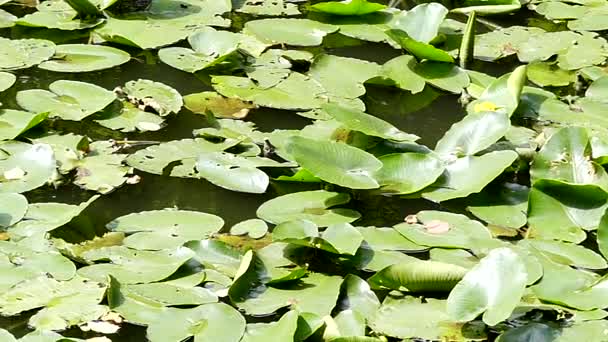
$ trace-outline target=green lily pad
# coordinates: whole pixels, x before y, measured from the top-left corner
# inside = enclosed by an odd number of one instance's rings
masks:
[[[244,342],[262,342],[270,340],[268,339],[286,340],[293,340],[298,326],[298,311],[291,310],[282,316],[278,321],[269,323],[257,323],[247,324],[245,333],[241,341]]]
[[[10,193],[2,193],[0,196],[0,202],[3,208],[2,213],[0,216],[0,226],[5,227],[11,226],[19,221],[24,217],[27,210],[28,204],[27,200],[24,196],[20,194]]]
[[[162,83],[143,79],[138,79],[140,80],[127,82],[122,89],[124,93],[128,96],[129,100],[144,104],[154,109],[159,115],[164,116],[173,113],[179,112],[183,104],[182,96],[173,88]]]
[[[467,207],[467,210],[480,219],[490,224],[502,227],[515,229],[520,228],[526,224],[527,220],[528,198],[530,189],[528,187],[512,183],[507,183],[496,189],[491,188],[479,194],[471,197],[471,201]]]
[[[454,61],[453,57],[443,50],[436,48],[430,44],[418,41],[411,37],[404,31],[396,29],[386,30],[386,34],[395,41],[403,48],[420,60],[427,60],[439,62],[453,63]]]
[[[365,94],[365,88],[363,84],[367,80],[376,76],[381,68],[378,64],[356,59],[323,54],[316,57],[310,69],[308,74],[322,85],[330,94],[330,96],[339,98],[352,99],[356,98]]]
[[[48,111],[50,117],[58,117],[65,120],[79,121],[90,115],[102,110],[117,98],[114,93],[103,88],[93,84],[75,81],[60,80],[51,83],[49,87],[50,91],[39,89],[33,89],[21,91],[17,93],[17,101],[20,106],[31,112],[38,113]]]
[[[257,219],[249,219],[251,220],[242,221],[231,227],[230,234],[235,235],[243,235],[247,234],[250,237],[254,239],[258,239],[267,234],[268,228],[267,224],[263,220]]]
[[[0,28],[9,28],[14,26],[15,22],[18,18],[12,14],[4,10],[0,9]]]
[[[298,220],[294,221],[283,222],[275,227],[272,233],[272,237],[273,241],[287,242],[293,244],[322,249],[335,254],[343,254],[354,255],[363,241],[363,238],[360,232],[348,223],[333,224],[329,226],[320,234],[318,228],[315,224],[309,221]]]
[[[0,161],[0,170],[3,176],[0,185],[0,192],[14,192],[19,193],[31,190],[39,187],[49,182],[53,178],[56,171],[56,165],[52,150],[50,146],[45,144],[36,144],[32,145],[14,141],[8,141],[0,146],[7,154],[6,158]]]
[[[297,162],[316,176],[331,183],[351,188],[364,189],[376,188],[380,186],[373,177],[373,174],[382,167],[382,163],[370,154],[364,151],[348,145],[339,142],[327,141],[319,141],[295,136],[290,138],[287,148],[289,154],[293,156],[296,162]]]
[[[523,246],[529,249],[532,248],[543,254],[548,258],[555,262],[578,267],[590,269],[600,269],[607,268],[608,265],[604,259],[598,254],[591,250],[575,244],[565,242],[550,240],[526,239],[517,244]]]
[[[151,250],[170,249],[175,248],[190,240],[199,240],[204,239],[219,231],[225,222],[222,219],[214,215],[200,212],[177,210],[161,210],[157,211],[149,211],[131,214],[117,218],[106,225],[109,230],[123,232],[131,234],[125,238],[123,244],[133,249]]]
[[[433,184],[423,190],[422,197],[437,202],[445,201],[451,199],[465,197],[473,193],[478,193],[488,184],[497,177],[510,165],[517,159],[517,154],[513,151],[496,151],[480,156],[472,156],[460,158],[446,165],[446,172]],[[476,170],[477,177],[473,180],[470,177],[470,170]]]
[[[351,1],[344,1],[324,2],[315,4],[309,7],[312,10],[327,13],[334,15],[351,16],[363,15],[376,12],[386,8],[386,5],[370,2],[363,0],[353,0]]]
[[[388,81],[397,87],[409,91],[413,94],[420,93],[425,87],[425,79],[414,72],[415,68],[417,64],[416,60],[413,56],[403,55],[394,58],[386,62],[381,68],[377,76],[383,81],[378,81],[375,79],[370,80],[369,83],[382,83]]]
[[[266,221],[275,224],[296,220],[308,220],[320,227],[325,227],[333,224],[353,222],[360,217],[359,213],[350,209],[342,209],[340,208],[328,209],[332,207],[350,202],[350,195],[319,190],[317,191],[308,191],[284,195],[270,200],[262,204],[257,211],[257,216]]]
[[[429,61],[424,61],[424,62],[417,64],[414,70],[416,74],[425,79],[425,81],[435,87],[453,93],[461,93],[463,89],[469,85],[470,81],[468,75],[464,70],[453,64]]]
[[[39,113],[39,114],[6,109],[7,110],[0,110],[0,140],[6,140],[13,139],[19,136],[28,130],[39,124],[47,118],[48,113]]]
[[[0,38],[0,43],[3,47],[2,52],[0,52],[0,70],[12,70],[28,68],[41,63],[52,57],[56,50],[56,47],[54,43],[50,41],[41,39],[28,39],[12,40],[4,38]]]
[[[337,31],[339,27],[333,25],[325,24],[307,19],[288,19],[283,18],[279,19],[263,19],[250,21],[246,23],[242,33],[253,35],[265,43],[274,45],[279,44],[284,44],[296,46],[317,46],[321,44],[326,35]],[[277,27],[282,27],[282,30],[276,30]]]
[[[448,13],[448,9],[439,3],[424,3],[416,6],[410,10],[399,15],[391,24],[392,27],[400,29],[407,33],[413,40],[424,43],[430,43],[437,35],[441,25]]]
[[[196,163],[196,167],[199,176],[208,180],[212,183],[219,186],[230,190],[253,193],[264,193],[269,183],[269,178],[265,173],[256,167],[282,167],[289,166],[289,164],[282,164],[267,158],[257,157],[248,157],[222,152],[211,152],[200,155]]]
[[[295,72],[291,72],[287,77],[271,88],[265,88],[255,83],[250,78],[231,76],[216,76],[212,77],[213,86],[216,91],[227,98],[237,98],[241,100],[251,102],[259,106],[282,109],[299,110],[308,110],[318,108],[327,101],[324,95],[326,91],[317,81],[302,74]]]
[[[553,86],[561,87],[566,86],[576,81],[577,77],[575,72],[561,69],[553,64],[545,62],[534,62],[529,65],[528,70],[528,78],[534,83],[542,87]]]
[[[42,27],[50,29],[69,30],[80,30],[92,28],[97,26],[104,22],[104,18],[96,17],[93,16],[89,18],[81,19],[76,18],[78,13],[64,1],[47,1],[36,6],[38,11],[24,16],[15,21],[17,25],[32,27]]]
[[[51,71],[72,73],[75,72],[87,72],[108,69],[125,63],[130,60],[130,55],[127,53],[118,49],[106,46],[97,45],[75,44],[64,44],[57,46],[54,52],[54,56],[49,60],[39,64],[39,68]]]
[[[447,300],[447,311],[450,317],[458,321],[472,321],[483,312],[483,321],[487,324],[493,326],[508,318],[519,302],[524,292],[527,280],[527,275],[524,263],[517,254],[507,248],[499,248],[491,251],[480,263],[467,273],[451,292]]]
[[[453,248],[472,248],[482,241],[491,239],[491,234],[487,228],[477,221],[468,219],[466,216],[444,212],[432,211],[422,211],[415,215],[422,224],[412,223],[400,223],[393,228],[408,239],[421,246]],[[427,225],[434,222],[440,222],[448,225],[448,231],[437,233],[430,229]]]
[[[456,265],[433,261],[421,260],[415,262],[394,264],[378,272],[367,280],[373,288],[385,288],[410,292],[450,292],[465,275],[467,273],[467,269]]]
[[[250,110],[257,107],[256,106],[247,102],[234,98],[226,98],[214,92],[203,92],[187,95],[183,97],[185,107],[192,112],[199,114],[205,114],[209,110],[215,117],[241,119],[247,116]]]
[[[384,194],[410,194],[421,190],[435,182],[444,171],[445,167],[439,158],[431,154],[413,153],[396,153],[385,155],[379,158],[383,165],[381,169],[376,172],[374,177],[377,180],[381,187],[380,191]]]
[[[194,252],[188,248],[182,247],[158,251],[145,251],[135,250],[122,246],[106,247],[86,252],[84,256],[88,261],[105,260],[112,261],[109,263],[100,263],[83,267],[78,270],[78,274],[83,277],[103,283],[107,282],[107,276],[112,275],[121,282],[125,284],[130,284],[147,283],[162,280],[174,273],[180,266],[194,256]]]
[[[242,256],[240,252],[222,241],[205,239],[206,240],[195,241],[191,241],[185,244],[184,246],[190,249],[195,253],[194,258],[206,267],[213,269],[232,277],[236,274],[240,264]]]
[[[16,76],[13,74],[5,72],[0,72],[0,92],[4,91],[8,89],[14,84],[16,80]]]
[[[124,101],[122,109],[114,113],[110,112],[109,114],[104,113],[102,118],[94,120],[98,123],[103,126],[114,130],[118,130],[123,132],[127,132],[140,131],[138,132],[155,131],[160,130],[164,125],[164,119],[156,114],[140,110],[132,104]]]
[[[389,140],[402,141],[414,141],[418,139],[416,135],[405,133],[389,123],[376,117],[357,110],[347,108],[334,104],[325,104],[321,108],[334,119],[340,122],[348,128],[352,130],[359,131],[367,135],[374,136]]]

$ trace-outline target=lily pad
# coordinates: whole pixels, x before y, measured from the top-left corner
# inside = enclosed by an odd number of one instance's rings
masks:
[[[289,154],[293,156],[296,162],[319,178],[334,184],[357,189],[368,189],[380,187],[377,181],[373,178],[373,174],[382,167],[382,163],[370,154],[357,148],[339,142],[327,141],[320,141],[299,137],[292,137],[289,141],[287,148]]]
[[[247,234],[250,238],[258,239],[262,237],[267,233],[268,229],[267,223],[262,220],[258,219],[252,219],[244,221],[238,223],[232,227],[231,226],[230,233],[233,235],[242,235]]]
[[[44,121],[48,115],[48,113],[40,113],[38,114],[6,109],[8,110],[0,110],[0,140],[6,140],[13,139],[19,136],[28,130],[34,127]]]
[[[245,118],[252,109],[257,107],[250,103],[234,98],[226,98],[214,92],[202,92],[188,95],[183,97],[184,104],[187,109],[198,114],[205,114],[208,110],[216,117],[222,118],[241,119]]]
[[[49,87],[50,91],[39,89],[33,89],[21,91],[17,93],[17,101],[20,106],[31,112],[38,113],[47,111],[51,117],[58,117],[65,120],[79,121],[90,115],[102,110],[117,98],[115,94],[103,88],[93,84],[75,81],[60,80],[52,83]]]
[[[296,46],[317,46],[321,44],[324,37],[328,34],[338,31],[339,27],[333,25],[325,24],[307,19],[288,19],[283,18],[279,19],[263,19],[246,22],[243,33],[253,35],[263,42],[274,45],[277,44],[284,44]],[[276,27],[282,27],[282,30],[276,30]]]
[[[145,250],[152,250],[169,249],[177,247],[190,240],[199,240],[204,239],[219,231],[225,222],[222,219],[214,215],[200,212],[177,210],[161,210],[157,211],[150,211],[135,213],[120,217],[105,225],[109,230],[123,232],[131,234],[125,238],[123,244],[131,248]]]
[[[125,63],[130,60],[130,55],[122,50],[106,46],[97,45],[75,44],[63,44],[56,47],[53,57],[49,60],[39,64],[39,68],[51,71],[72,73],[75,72],[87,72],[101,70],[111,68]]]
[[[150,107],[160,115],[163,116],[173,113],[179,112],[183,104],[182,96],[173,88],[162,83],[143,79],[138,79],[140,80],[127,82],[122,89],[130,101],[139,103],[145,106]]]
[[[15,82],[17,77],[13,74],[5,72],[0,72],[0,92],[4,91],[11,87]]]
[[[0,146],[7,154],[6,158],[0,161],[0,171],[3,172],[2,182],[0,182],[0,192],[6,193],[11,192],[19,193],[31,190],[41,186],[52,180],[56,171],[56,165],[52,150],[50,146],[45,144],[36,144],[32,145],[13,141],[4,143]]]
[[[370,2],[363,0],[347,0],[343,1],[339,1],[318,3],[311,6],[311,10],[327,13],[334,15],[350,16],[363,15],[376,12],[386,8],[386,5]]]
[[[298,220],[307,220],[312,222],[321,227],[325,227],[333,224],[353,222],[360,217],[359,213],[351,209],[329,208],[350,202],[350,195],[320,190],[317,191],[310,191],[288,194],[270,200],[262,204],[257,211],[257,216],[265,221],[276,224],[289,221]]]
[[[13,70],[27,68],[38,64],[52,57],[55,52],[56,48],[55,44],[51,41],[40,39],[28,39],[12,40],[4,38],[0,38],[0,43],[3,47],[2,51],[0,54],[0,70]]]
[[[413,153],[395,153],[382,156],[379,159],[383,164],[382,168],[375,173],[375,178],[381,186],[380,191],[384,194],[410,194],[421,190],[435,182],[444,171],[445,167],[439,158],[431,154]]]

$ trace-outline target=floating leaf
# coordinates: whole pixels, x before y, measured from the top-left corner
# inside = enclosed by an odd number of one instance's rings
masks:
[[[242,235],[246,234],[250,237],[254,239],[258,239],[262,237],[266,234],[268,230],[268,226],[263,220],[257,219],[252,219],[244,221],[238,223],[232,227],[231,226],[230,233],[233,235]]]
[[[215,117],[226,118],[242,119],[246,117],[251,109],[256,107],[255,105],[233,98],[226,98],[214,92],[202,92],[200,93],[191,94],[183,97],[185,107],[192,112],[199,114],[205,114],[209,110]]]
[[[411,37],[404,31],[396,29],[392,29],[385,32],[387,35],[394,40],[403,48],[420,60],[427,60],[439,62],[453,63],[454,61],[453,57],[446,52],[431,45],[430,44],[418,41]]]
[[[354,221],[360,217],[359,213],[350,209],[327,209],[336,206],[350,202],[350,195],[320,190],[317,191],[308,191],[284,195],[270,200],[262,204],[257,211],[257,216],[262,219],[270,223],[279,224],[283,222],[297,220],[307,220],[312,222],[321,227],[325,227],[329,225]]]
[[[347,187],[359,189],[364,189],[377,188],[379,185],[373,177],[374,172],[380,169],[383,164],[370,154],[364,151],[342,143],[330,141],[319,141],[295,136],[290,138],[287,148],[289,154],[293,156],[296,162],[297,162],[316,176],[331,183]]]
[[[115,94],[103,88],[93,84],[75,81],[61,80],[51,83],[49,86],[50,91],[39,89],[32,89],[21,91],[17,93],[17,101],[20,106],[29,111],[34,113],[49,112],[49,116],[69,120],[79,121],[92,114],[102,110],[117,98]]]
[[[49,114],[45,112],[37,114],[21,111],[5,109],[7,110],[0,110],[0,140],[6,140],[13,139],[19,136],[28,130],[43,122]]]
[[[243,33],[252,35],[264,42],[272,45],[279,44],[284,44],[298,46],[317,46],[321,44],[324,37],[328,34],[337,31],[339,28],[333,25],[325,24],[307,19],[288,19],[282,18],[280,19],[265,19],[249,21],[244,26]],[[282,27],[282,30],[276,30],[277,27]]]
[[[87,72],[111,68],[125,63],[130,60],[130,55],[127,53],[118,49],[106,46],[96,45],[74,44],[64,44],[56,47],[54,56],[49,60],[40,64],[39,68],[51,71],[72,73],[75,72]]]
[[[413,153],[396,153],[384,155],[378,159],[384,164],[381,169],[376,172],[375,177],[381,187],[380,192],[387,194],[408,194],[416,192],[423,189],[437,180],[444,170],[444,165],[437,157],[431,154]]]
[[[0,147],[9,155],[4,159],[0,161],[0,171],[3,175],[7,172],[16,168],[20,168],[24,173],[23,177],[11,179],[4,179],[0,184],[0,192],[15,192],[19,193],[31,190],[41,186],[50,181],[56,172],[56,165],[52,150],[50,146],[45,144],[36,144],[32,145],[13,141],[3,143]]]
[[[0,72],[0,92],[4,91],[11,87],[15,82],[17,77],[13,74],[5,72]]]
[[[225,222],[222,219],[214,215],[200,212],[177,210],[160,210],[156,211],[148,211],[130,214],[117,218],[106,225],[109,230],[123,232],[132,234],[124,239],[124,245],[136,249],[147,249],[154,250],[175,248],[190,240],[199,240],[207,238],[210,235],[219,231]]]
[[[280,241],[325,250],[331,253],[354,255],[363,241],[363,238],[360,232],[348,223],[333,224],[329,226],[320,234],[318,228],[315,224],[309,221],[298,220],[294,221],[283,222],[275,227],[272,234],[273,241]]]
[[[333,15],[352,16],[363,15],[379,11],[387,7],[385,5],[371,2],[364,0],[352,0],[348,1],[339,1],[318,3],[310,6],[310,10],[333,14]]]
[[[480,263],[467,273],[451,292],[447,300],[447,313],[457,321],[470,321],[476,318],[479,314],[483,313],[483,323],[493,326],[508,318],[519,302],[525,290],[527,275],[525,266],[519,256],[508,248],[499,248],[491,251]]]
[[[139,103],[145,107],[149,107],[162,116],[179,112],[183,104],[181,96],[176,90],[162,83],[143,79],[138,79],[140,80],[127,82],[122,90],[128,97],[130,101]]]
[[[2,52],[0,52],[0,70],[13,70],[27,68],[38,64],[52,57],[55,52],[56,47],[54,43],[50,41],[41,39],[27,39],[13,40],[2,38],[0,38],[0,43],[3,47]]]
[[[298,311],[291,310],[283,315],[278,321],[269,323],[253,323],[247,325],[245,333],[241,342],[262,342],[270,340],[268,339],[285,340],[293,340],[298,324]]]
[[[448,264],[434,261],[421,260],[414,262],[408,262],[392,265],[380,271],[368,279],[368,281],[372,287],[406,291],[411,292],[449,292],[463,277],[467,273],[467,269],[452,264]]]

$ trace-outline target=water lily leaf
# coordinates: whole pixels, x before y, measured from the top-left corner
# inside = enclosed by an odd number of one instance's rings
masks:
[[[0,329],[0,338],[4,339],[3,340],[3,341],[10,342],[17,342],[17,340],[11,333],[6,330],[2,329]]]
[[[606,258],[608,255],[608,216],[604,213],[601,219],[597,229],[597,242],[600,253]]]
[[[230,298],[237,307],[251,315],[257,316],[270,314],[281,308],[289,306],[302,312],[309,312],[322,317],[329,314],[335,305],[339,295],[342,278],[337,276],[328,276],[317,273],[312,273],[300,281],[277,288],[260,285],[260,277],[264,276],[261,272],[260,265],[255,266],[256,260],[250,256],[243,259],[241,266],[230,289]]]
[[[367,189],[380,187],[373,177],[374,172],[378,170],[382,167],[382,163],[370,154],[357,148],[342,143],[330,141],[319,141],[295,136],[290,138],[287,148],[289,154],[293,156],[296,162],[297,162],[316,176],[331,183],[355,189]],[[321,155],[324,159],[320,159]]]
[[[269,183],[269,178],[266,173],[256,168],[259,167],[282,167],[289,166],[289,164],[282,164],[267,158],[257,157],[245,157],[224,152],[208,152],[200,155],[196,163],[196,167],[199,176],[206,179],[212,183],[219,186],[230,190],[253,193],[264,193]]]
[[[113,154],[114,148],[111,142],[105,141],[99,141],[91,144],[89,148],[90,149],[86,156],[74,163],[77,172],[74,183],[84,189],[96,191],[103,194],[108,193],[125,183],[127,179],[126,175],[132,168],[122,164],[127,155],[121,154]]]
[[[30,248],[22,240],[18,242],[8,241],[0,241],[0,269],[9,276],[4,277],[0,283],[0,289],[5,292],[22,283],[44,276],[51,278],[58,281],[65,281],[73,278],[76,271],[75,265],[68,259],[49,246],[32,246],[37,249]]]
[[[380,191],[385,194],[409,194],[421,190],[435,182],[439,176],[443,173],[445,167],[439,158],[431,154],[413,153],[396,153],[385,155],[379,158],[383,165],[381,169],[375,173],[375,178],[381,186]]]
[[[86,252],[84,256],[88,261],[105,260],[109,260],[109,263],[101,263],[83,267],[78,270],[78,274],[83,277],[102,283],[107,282],[107,276],[111,274],[122,283],[127,284],[147,283],[162,280],[174,273],[180,266],[194,256],[194,252],[188,248],[180,247],[172,249],[157,251],[142,251],[129,249],[123,246],[118,246],[114,247],[106,247]]]
[[[33,27],[43,27],[51,29],[68,30],[76,30],[92,28],[104,22],[104,19],[99,16],[99,10],[94,6],[91,7],[96,13],[90,16],[84,15],[77,19],[78,13],[70,6],[68,1],[45,1],[36,6],[37,12],[25,15],[16,21],[17,25]]]
[[[605,210],[608,205],[606,192],[594,185],[572,185],[556,181],[544,180],[538,180],[530,192],[528,213],[529,237],[545,239],[555,239],[578,243],[584,240],[586,235],[583,230],[591,230],[596,229]]]
[[[428,43],[434,39],[437,35],[441,24],[448,13],[448,9],[439,3],[424,3],[416,6],[412,9],[406,12],[390,24],[392,26],[406,32],[409,37],[416,41],[424,43]]]
[[[418,75],[425,79],[425,81],[433,86],[446,91],[454,93],[461,93],[463,89],[469,85],[470,81],[467,73],[457,66],[452,64],[429,61],[424,61],[424,62],[417,64],[414,70]]]
[[[467,273],[467,269],[453,264],[448,264],[434,261],[422,260],[414,262],[409,262],[392,265],[378,272],[367,280],[373,288],[385,288],[413,292],[449,292],[463,277]]]
[[[251,102],[259,106],[282,109],[299,110],[308,110],[318,108],[327,101],[324,95],[326,91],[316,80],[296,72],[291,72],[287,77],[271,88],[266,88],[254,83],[251,79],[243,77],[227,76],[216,76],[212,77],[213,86],[216,91],[222,95],[229,98],[237,98],[243,101]]]
[[[188,37],[194,31],[184,25],[178,25],[174,22],[170,21],[156,20],[135,20],[133,19],[125,20],[117,18],[109,17],[104,25],[95,29],[94,34],[98,35],[104,40],[137,47],[143,49],[152,49],[170,45]]]
[[[476,318],[479,314],[483,313],[483,321],[487,324],[492,326],[508,318],[519,302],[524,292],[527,281],[527,275],[525,266],[519,255],[508,248],[499,248],[493,250],[465,275],[448,296],[447,303],[447,313],[457,321],[470,321]]]
[[[208,240],[193,241],[186,243],[184,246],[195,252],[194,258],[202,264],[218,271],[232,277],[236,274],[240,264],[242,255],[235,249],[223,242],[216,240]]]
[[[529,65],[527,75],[532,82],[542,87],[553,86],[560,87],[567,86],[577,80],[576,72],[561,69],[554,64],[546,62],[534,62]]]
[[[123,88],[124,93],[126,94],[131,102],[137,102],[146,106],[150,107],[160,115],[163,116],[173,113],[179,112],[183,104],[182,96],[173,88],[162,83],[143,79],[138,79],[140,80],[127,82]]]
[[[77,81],[60,80],[51,83],[49,87],[50,91],[39,89],[32,89],[21,91],[17,93],[17,101],[20,106],[29,111],[34,113],[49,112],[49,116],[56,117],[66,120],[80,121],[86,117],[103,109],[117,98],[114,93],[96,85]]]
[[[5,72],[0,72],[0,92],[4,91],[8,89],[14,84],[16,80],[16,76],[13,74]]]
[[[280,44],[284,44],[296,46],[317,46],[321,44],[323,39],[326,35],[337,31],[339,27],[333,25],[325,24],[307,19],[293,19],[282,18],[278,19],[263,19],[250,21],[246,23],[242,33],[252,35],[264,42],[273,45]],[[286,29],[276,31],[276,27],[281,27]]]
[[[430,44],[418,41],[408,35],[407,32],[397,29],[386,30],[386,34],[403,48],[420,60],[427,60],[439,62],[453,63],[454,61],[453,57],[443,50],[436,48]]]
[[[416,214],[417,220],[423,224],[412,223],[400,223],[393,228],[408,239],[421,246],[455,248],[473,248],[481,241],[491,239],[491,235],[487,228],[477,221],[471,220],[463,215],[433,211],[423,211]],[[447,222],[449,225],[449,230],[440,234],[436,234],[430,231],[423,225],[433,221]]]
[[[140,170],[150,173],[162,175],[165,167],[174,162],[179,161],[192,160],[192,168],[196,159],[201,153],[209,152],[222,151],[235,145],[238,144],[238,140],[232,139],[227,139],[223,142],[213,143],[201,138],[195,139],[185,139],[172,141],[153,146],[140,150],[126,158],[128,164]]]
[[[256,106],[250,103],[234,98],[226,98],[214,92],[202,92],[188,95],[183,97],[185,107],[189,110],[197,114],[205,114],[208,110],[216,117],[223,118],[238,119],[242,119],[246,117],[251,109],[256,108]]]
[[[367,135],[374,136],[389,140],[402,141],[414,141],[418,139],[416,135],[405,133],[389,123],[372,115],[367,114],[361,111],[344,107],[336,104],[325,104],[321,108],[330,115],[334,119],[340,122],[349,129],[361,132]]]
[[[272,233],[272,237],[273,241],[280,241],[315,248],[322,249],[331,253],[354,255],[363,241],[363,237],[360,232],[348,223],[343,223],[333,224],[329,226],[320,234],[316,225],[309,221],[298,220],[294,221],[283,222],[275,227]]]
[[[149,325],[147,332],[147,337],[151,342],[174,341],[178,341],[185,340],[194,335],[194,341],[238,342],[241,338],[245,330],[246,323],[244,317],[236,310],[227,304],[221,303],[212,303],[203,305],[190,309],[179,309],[171,308],[159,315],[155,321]]]
[[[268,226],[265,221],[258,219],[251,219],[240,222],[230,228],[230,234],[235,235],[243,235],[247,234],[250,237],[254,239],[258,239],[262,237],[266,234],[268,230]]]
[[[542,179],[548,179],[561,181],[576,184],[596,184],[604,189],[608,189],[608,175],[602,167],[591,160],[591,153],[588,134],[586,128],[576,127],[565,127],[553,134],[537,154],[531,166],[530,172],[533,182]]]
[[[386,5],[370,2],[363,0],[354,0],[350,1],[344,1],[324,2],[315,4],[309,7],[312,10],[327,13],[334,15],[349,16],[354,16],[363,15],[376,12],[386,8]]]
[[[180,305],[197,305],[218,302],[218,297],[209,290],[202,287],[194,286],[187,286],[189,287],[175,285],[168,282],[162,282],[160,283],[137,284],[121,286],[121,290],[127,295],[143,299],[148,302],[167,306]]]
[[[351,311],[359,314],[365,317],[371,317],[381,305],[375,293],[371,290],[370,286],[366,281],[355,275],[349,273],[345,278],[341,286],[341,295],[336,307],[342,311]]]
[[[491,82],[485,89],[476,101],[471,102],[467,109],[469,113],[477,113],[485,111],[497,111],[505,113],[509,118],[515,111],[519,104],[522,91],[527,80],[526,76],[527,66],[518,66],[513,72],[506,74]]]
[[[32,66],[37,65],[54,55],[56,47],[54,43],[50,41],[41,39],[25,39],[13,40],[2,38],[0,38],[0,43],[3,47],[2,51],[0,54],[0,70],[12,70],[28,68]]]
[[[124,232],[130,234],[124,241],[124,245],[136,249],[146,249],[150,250],[169,249],[175,248],[190,240],[199,240],[204,239],[220,230],[224,223],[222,219],[214,215],[201,212],[178,210],[157,210],[129,214],[115,219],[106,225],[106,228],[112,231]]]
[[[608,304],[604,298],[606,290],[605,280],[593,273],[585,271],[572,269],[571,267],[561,264],[556,263],[545,257],[538,257],[543,266],[544,274],[539,283],[531,287],[532,290],[537,297],[544,301],[582,310],[589,310],[606,307]]]
[[[396,230],[390,227],[356,227],[362,235],[365,242],[365,247],[377,251],[393,251],[416,252],[421,252],[427,250],[427,247],[418,245],[407,239],[403,235],[399,234]]]
[[[347,194],[319,190],[317,191],[308,191],[284,195],[270,200],[262,204],[257,211],[257,216],[266,221],[275,224],[299,219],[311,221],[320,227],[325,227],[334,224],[348,222],[352,222],[359,218],[360,214],[354,210],[337,208],[333,209],[327,209],[336,206],[350,202],[350,196]]]
[[[473,195],[467,209],[469,211],[478,218],[490,224],[502,227],[517,229],[525,225],[527,221],[528,195],[530,190],[528,187],[513,183],[506,183],[497,189],[488,189],[478,195]]]
[[[130,103],[124,102],[122,107],[119,111],[107,114],[105,112],[101,118],[94,121],[103,126],[114,130],[118,130],[124,132],[129,132],[138,131],[143,132],[160,130],[164,125],[164,119],[158,115],[141,110]]]
[[[535,249],[553,261],[559,263],[589,269],[600,269],[607,268],[608,265],[603,257],[591,250],[575,244],[565,242],[550,240],[528,239],[519,242],[518,244],[528,249],[532,248]]]
[[[494,151],[481,156],[470,156],[456,159],[455,161],[446,165],[446,171],[443,175],[439,177],[438,181],[431,185],[422,193],[422,197],[435,202],[440,202],[456,198],[465,197],[473,193],[479,192],[488,184],[497,177],[510,165],[517,159],[517,153],[513,151]],[[477,176],[473,181],[470,177],[470,170],[476,170]]]
[[[449,328],[450,318],[446,312],[446,304],[445,300],[441,300],[429,298],[423,304],[422,299],[410,296],[402,297],[394,297],[390,295],[387,296],[378,310],[370,319],[369,323],[372,330],[382,334],[399,338],[412,338],[439,339],[447,333]]]
[[[381,68],[378,64],[352,58],[341,57],[332,55],[323,54],[316,57],[310,69],[308,74],[319,82],[332,96],[349,99],[353,99],[365,94],[365,88],[363,84],[367,80],[376,76]]]
[[[0,185],[0,192],[14,192],[19,193],[31,190],[41,186],[45,184],[52,179],[56,171],[56,164],[51,147],[45,144],[36,144],[32,145],[13,141],[1,144],[0,146],[8,155],[0,161],[0,170],[3,175]]]
[[[403,55],[394,58],[386,62],[381,68],[378,75],[383,81],[387,79],[391,81],[396,87],[409,91],[413,94],[420,93],[425,88],[426,80],[414,72],[417,63],[416,60],[413,56]],[[369,83],[376,83],[376,79],[372,79]]]
[[[6,140],[13,139],[19,136],[28,130],[39,124],[46,119],[49,114],[45,112],[37,114],[21,111],[5,109],[7,110],[0,110],[0,140]]]
[[[435,150],[438,154],[445,156],[453,155],[462,156],[471,156],[487,148],[505,135],[510,127],[510,121],[507,115],[501,111],[484,111],[477,113],[473,113],[466,115],[464,119],[454,124],[437,143]]]
[[[73,205],[62,203],[37,203],[29,204],[27,211],[23,219],[9,228],[9,235],[14,239],[30,237],[46,233],[69,223],[72,219],[76,217],[94,201],[100,196],[96,195],[78,205]]]
[[[290,3],[294,1],[286,0],[238,0],[232,3],[234,11],[261,16],[280,16],[284,15],[288,16],[301,14],[296,4]]]
[[[97,45],[75,44],[63,44],[56,47],[54,56],[49,60],[39,64],[39,68],[51,71],[60,72],[87,72],[111,68],[125,63],[130,60],[130,55],[127,53],[118,49],[106,46]]]
[[[4,10],[0,9],[0,28],[9,28],[14,26],[15,22],[18,18],[12,14]]]
[[[262,342],[267,341],[270,339],[274,339],[283,341],[293,340],[298,326],[298,311],[291,310],[284,314],[278,321],[269,323],[253,323],[247,324],[246,330],[242,340],[242,342]]]
[[[24,217],[28,207],[28,202],[26,198],[22,195],[13,193],[0,193],[0,205],[3,209],[0,215],[0,226],[7,227],[12,225],[18,222]]]

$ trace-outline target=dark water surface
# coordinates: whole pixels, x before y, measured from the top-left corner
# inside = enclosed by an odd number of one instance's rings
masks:
[[[119,216],[135,212],[173,207],[210,213],[220,216],[226,221],[225,229],[240,221],[256,217],[255,212],[260,204],[281,194],[298,191],[317,189],[322,185],[311,184],[272,183],[267,193],[258,195],[235,192],[223,189],[201,179],[186,179],[148,174],[136,170],[142,181],[135,185],[125,185],[112,193],[102,196],[84,211],[80,220],[91,226],[100,235],[104,233],[106,223]],[[427,87],[423,93],[414,95],[394,88],[367,86],[367,92],[362,98],[366,105],[368,113],[378,116],[407,132],[421,136],[420,143],[433,148],[435,143],[453,123],[460,120],[465,113],[456,95],[450,95]],[[174,69],[156,60],[155,55],[148,58],[135,51],[133,61],[119,67],[101,72],[70,74],[50,72],[35,67],[17,72],[18,80],[16,85],[0,95],[0,100],[6,108],[16,108],[15,95],[18,91],[35,88],[48,89],[49,84],[59,79],[75,80],[97,84],[107,89],[112,89],[129,81],[141,78],[162,82],[173,87],[183,95],[204,91],[213,90],[210,86],[191,74]],[[49,126],[63,133],[71,132],[88,136],[94,140],[124,140],[167,141],[192,137],[192,131],[207,126],[205,118],[184,109],[178,114],[169,118],[166,127],[156,132],[126,134],[104,128],[89,119],[82,122],[53,122]],[[438,209],[437,205],[421,199],[411,200],[394,197],[374,196],[365,193],[356,194],[350,206],[358,210],[364,217],[356,224],[381,226],[395,224],[408,215],[424,209]],[[253,110],[246,120],[254,122],[263,132],[275,129],[300,129],[312,121],[289,111],[262,108]],[[362,43],[360,46],[326,48],[326,53],[383,63],[401,53],[385,44]],[[25,194],[30,202],[53,202],[80,203],[95,194],[71,185],[63,185],[56,189],[49,186],[40,188]],[[144,341],[145,329],[131,326],[121,329],[119,334],[111,336],[113,341]],[[0,325],[19,336],[27,332],[26,322],[28,314],[17,318],[0,318]],[[511,65],[477,63],[473,69],[497,75],[511,70]],[[0,36],[18,38],[19,32],[0,28]],[[66,336],[85,337],[77,328],[67,332]],[[507,22],[520,21],[522,18],[506,18]]]

